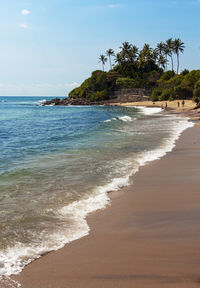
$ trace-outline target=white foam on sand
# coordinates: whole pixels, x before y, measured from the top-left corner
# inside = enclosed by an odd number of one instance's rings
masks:
[[[138,108],[139,109],[146,115],[150,115],[158,113],[162,111],[162,109],[158,107],[150,107],[138,106],[134,106],[134,108]]]

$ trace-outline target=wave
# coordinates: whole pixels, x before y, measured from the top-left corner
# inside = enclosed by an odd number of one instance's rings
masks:
[[[145,165],[149,162],[160,158],[172,150],[175,145],[176,140],[180,137],[181,133],[186,129],[193,126],[194,124],[186,119],[183,119],[177,116],[173,116],[176,123],[172,129],[170,137],[164,141],[160,147],[150,151],[145,151],[138,154],[136,161],[125,177],[115,178],[108,184],[104,186],[96,187],[91,196],[87,198],[72,203],[55,212],[60,219],[62,220],[63,226],[59,228],[51,235],[44,235],[42,244],[41,242],[38,246],[37,238],[32,246],[18,243],[13,247],[8,248],[0,254],[0,275],[4,275],[8,276],[13,274],[17,274],[22,271],[25,266],[41,256],[51,251],[58,250],[68,243],[83,237],[89,234],[90,228],[86,220],[87,215],[97,210],[104,208],[110,204],[109,192],[116,191],[129,184],[131,176],[135,174],[139,169],[140,167]],[[117,120],[128,121],[125,117],[129,116],[117,117]],[[67,222],[69,218],[71,225]],[[120,118],[126,119],[127,120],[118,119]]]
[[[104,121],[105,122],[109,122],[118,120],[126,122],[130,122],[135,120],[135,118],[131,118],[130,116],[123,116],[119,117],[115,117]]]

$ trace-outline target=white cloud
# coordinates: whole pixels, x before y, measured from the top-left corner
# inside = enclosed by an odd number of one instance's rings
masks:
[[[24,28],[25,29],[29,27],[27,24],[23,23],[19,24],[20,29],[21,28]]]
[[[64,84],[65,87],[70,88],[76,87],[80,85],[76,82],[72,82],[74,83],[70,83]]]
[[[120,6],[119,4],[110,4],[107,6],[111,9],[112,9],[116,8]]]
[[[21,14],[23,15],[27,15],[30,14],[30,11],[26,9],[22,9],[24,10],[21,10]]]

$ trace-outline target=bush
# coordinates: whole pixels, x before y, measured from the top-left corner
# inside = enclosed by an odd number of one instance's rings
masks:
[[[166,88],[167,89],[163,89],[162,92],[161,96],[159,98],[160,101],[164,101],[169,100],[169,98],[173,99],[173,93],[172,89]]]
[[[180,75],[184,76],[188,74],[189,72],[189,70],[188,69],[184,69],[180,74]]]
[[[199,79],[200,81],[200,70],[194,70],[192,71],[186,75],[185,76],[182,82],[182,85],[185,86],[191,86],[189,87],[194,88],[195,84]]]
[[[104,90],[96,92],[92,94],[91,93],[89,97],[91,101],[101,101],[107,99],[108,95],[108,92],[105,88]]]
[[[154,101],[158,101],[160,96],[161,96],[162,92],[162,89],[158,88],[157,88],[153,89],[153,90],[150,98],[152,102],[153,101],[154,103]]]
[[[182,84],[177,86],[174,89],[174,94],[176,99],[191,99],[193,96],[193,91],[192,87],[188,86],[183,86]]]
[[[171,79],[171,78],[175,76],[175,72],[173,71],[166,71],[168,72],[164,72],[161,77],[159,81],[160,82],[167,81]]]
[[[116,85],[118,89],[123,89],[132,88],[136,88],[136,81],[133,79],[126,77],[122,78],[118,78],[116,81]]]
[[[175,76],[171,78],[171,79],[166,82],[166,86],[169,88],[174,88],[174,86],[180,85],[184,78],[182,75],[175,75]]]
[[[200,80],[196,82],[195,87],[193,93],[193,101],[198,104],[200,101]]]

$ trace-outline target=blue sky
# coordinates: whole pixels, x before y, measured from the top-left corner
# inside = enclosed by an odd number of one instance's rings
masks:
[[[117,49],[125,40],[140,47],[145,43],[150,43],[154,48],[158,42],[163,41],[171,37],[177,37],[182,39],[186,46],[185,53],[181,57],[181,68],[200,69],[200,0],[39,0],[0,0],[0,35],[1,39],[0,50],[0,96],[18,95],[23,96],[35,95],[48,96],[64,96],[89,76],[92,70],[101,69],[98,59],[99,55],[104,53],[109,48]]]

